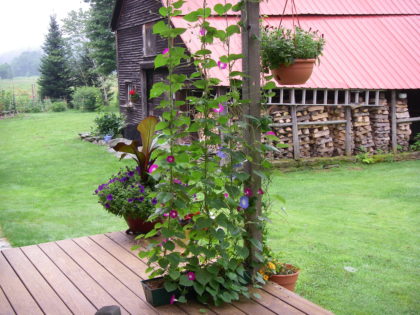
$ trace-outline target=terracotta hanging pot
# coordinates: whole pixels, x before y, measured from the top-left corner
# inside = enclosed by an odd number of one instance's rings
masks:
[[[126,232],[128,234],[145,234],[149,232],[154,228],[155,224],[159,222],[160,221],[156,221],[152,222],[146,221],[140,218],[135,218],[128,216],[123,216],[126,221],[129,228]]]
[[[274,282],[278,284],[291,291],[295,291],[295,288],[299,273],[298,269],[292,265],[286,264],[287,269],[296,269],[297,271],[292,274],[282,275],[274,275],[270,276],[269,280]]]
[[[297,85],[304,84],[310,77],[312,73],[315,62],[316,59],[295,59],[295,62],[289,66],[281,65],[277,68],[271,70],[275,80],[282,85]]]

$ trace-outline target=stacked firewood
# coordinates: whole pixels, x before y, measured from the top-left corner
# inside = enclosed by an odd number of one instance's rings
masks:
[[[378,106],[379,104],[382,107],[373,107],[369,108],[370,119],[372,130],[373,139],[375,146],[376,152],[381,151],[385,152],[389,151],[390,145],[390,133],[391,129],[389,117],[389,107],[386,99],[382,93],[381,93]],[[370,103],[374,103],[374,99],[370,99]]]
[[[353,129],[355,152],[358,153],[360,149],[373,153],[375,149],[375,144],[373,140],[371,123],[370,125],[369,109],[365,107],[354,107],[352,111]]]
[[[274,158],[293,158],[293,151],[292,130],[292,126],[287,126],[285,127],[276,127],[272,129],[276,134],[276,136],[280,139],[280,143],[288,145],[288,148],[280,148],[279,151],[274,153]],[[273,120],[273,123],[278,124],[282,124],[291,123],[291,117],[290,110],[288,106],[273,106],[268,110]]]
[[[411,133],[411,129],[410,127],[411,123],[401,123],[397,124],[397,143],[399,147],[400,150],[408,150],[409,146],[409,141]],[[396,114],[397,120],[400,119],[408,118],[410,117],[408,109],[408,106],[405,100],[401,99],[397,101],[396,108]]]
[[[330,132],[332,136],[334,148],[334,156],[341,156],[345,155],[345,141],[346,135],[345,137],[346,129],[345,124],[339,124],[335,125],[329,125]],[[345,120],[345,107],[343,106],[328,107],[329,117],[330,120]]]
[[[311,131],[309,127],[307,126],[303,126],[298,128],[298,134],[300,145],[300,156],[303,157],[311,157],[311,145],[312,141],[311,136]],[[296,114],[298,123],[302,122],[306,122],[310,121],[310,117],[308,109],[308,106],[298,106]]]
[[[332,137],[328,126],[322,125],[316,125],[310,128],[311,142],[311,156],[316,157],[325,157],[332,156],[334,151],[334,145]],[[309,114],[311,122],[318,122],[328,121],[329,117],[327,108],[323,106],[308,106],[307,110]]]

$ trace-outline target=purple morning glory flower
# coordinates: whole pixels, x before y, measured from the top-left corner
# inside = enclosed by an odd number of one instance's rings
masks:
[[[158,202],[156,198],[153,198],[151,201],[152,205],[156,205]]]
[[[219,68],[222,70],[226,69],[227,67],[227,63],[226,63],[219,61],[218,60],[218,64],[217,62]]]
[[[111,194],[107,195],[106,199],[109,201],[112,201],[113,200],[113,196],[114,195]]]
[[[222,148],[220,149],[219,149],[216,155],[221,158],[224,159],[228,158],[227,152],[226,154],[223,150],[223,148]]]
[[[249,188],[244,188],[244,194],[249,197],[252,196],[252,190]]]
[[[158,167],[158,165],[154,164],[153,164],[149,167],[148,172],[150,173],[154,172]]]
[[[126,200],[130,203],[131,203],[135,200],[134,199],[130,198]]]
[[[175,210],[171,210],[169,214],[170,217],[172,218],[176,218],[178,216],[178,212]]]
[[[171,155],[167,157],[166,160],[168,163],[174,163],[175,161],[175,157]]]
[[[105,203],[105,206],[108,210],[110,208],[110,204],[109,203]]]
[[[213,111],[217,113],[221,113],[223,112],[225,108],[222,104],[218,104],[218,108],[213,108]]]
[[[172,181],[176,184],[182,184],[181,180],[177,179],[175,179]]]
[[[274,135],[275,136],[276,135],[275,132],[271,131],[266,132],[266,135]]]
[[[95,192],[95,194],[98,194],[98,189],[96,189]]]
[[[240,201],[239,206],[244,209],[247,209],[249,206],[249,198],[246,196],[242,196],[240,199]]]
[[[188,279],[192,281],[194,281],[196,278],[195,273],[191,271],[192,272],[188,272],[187,275]]]

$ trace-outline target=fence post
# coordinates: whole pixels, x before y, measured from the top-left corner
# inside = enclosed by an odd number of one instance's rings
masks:
[[[346,122],[345,143],[345,150],[346,156],[351,156],[352,152],[352,138],[351,134],[352,128],[351,114],[350,99],[350,92],[346,90],[345,95],[345,116]]]

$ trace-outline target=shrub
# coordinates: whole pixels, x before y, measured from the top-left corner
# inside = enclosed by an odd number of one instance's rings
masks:
[[[59,101],[57,102],[53,102],[51,106],[51,110],[54,112],[62,112],[66,110],[67,108],[67,103],[63,101]]]
[[[118,135],[125,125],[124,121],[124,117],[121,116],[115,113],[102,113],[96,117],[94,121],[95,125],[93,132],[94,134],[99,136],[110,135],[114,136]]]
[[[77,88],[73,94],[73,104],[74,108],[79,109],[86,111],[94,111],[103,105],[102,95],[99,89],[94,87],[90,87],[86,86],[87,87],[81,87]]]
[[[414,142],[415,141],[410,147],[411,150],[416,151],[420,151],[420,133],[417,133],[414,138]]]

